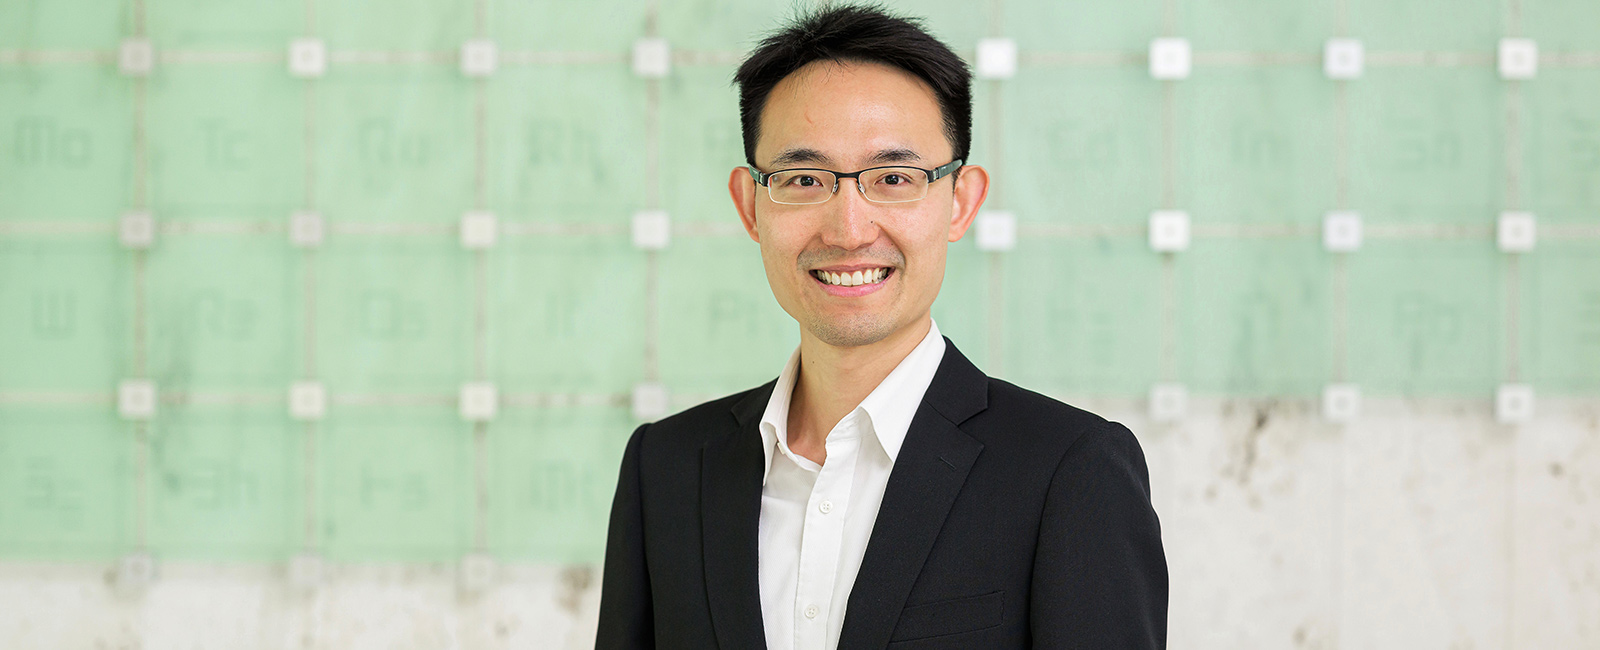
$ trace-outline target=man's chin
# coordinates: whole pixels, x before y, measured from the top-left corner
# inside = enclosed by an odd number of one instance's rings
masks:
[[[864,314],[826,319],[813,319],[806,328],[816,339],[830,346],[844,348],[859,347],[874,344],[887,338],[897,330],[897,324],[893,319],[877,314]]]

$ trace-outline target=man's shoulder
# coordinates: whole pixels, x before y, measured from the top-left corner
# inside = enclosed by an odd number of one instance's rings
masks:
[[[1112,424],[1100,415],[1049,396],[991,376],[988,381],[988,403],[983,415],[1003,418],[1025,427],[1032,425],[1048,428],[1099,428]]]
[[[1090,411],[994,377],[988,379],[988,404],[985,410],[974,417],[970,428],[976,437],[987,444],[1023,445],[1044,453],[1049,450],[1059,453],[1073,447],[1121,447],[1131,443],[1137,448],[1137,440],[1126,426]]]

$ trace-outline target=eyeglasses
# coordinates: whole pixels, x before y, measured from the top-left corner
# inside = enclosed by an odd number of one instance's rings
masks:
[[[824,203],[837,193],[840,178],[856,178],[858,189],[867,200],[879,203],[897,203],[915,201],[924,198],[931,183],[953,172],[961,166],[964,161],[958,159],[931,170],[907,166],[889,166],[875,167],[848,173],[812,168],[785,169],[769,173],[759,171],[753,167],[746,167],[757,184],[767,187],[770,199],[775,203],[790,205],[803,205]]]

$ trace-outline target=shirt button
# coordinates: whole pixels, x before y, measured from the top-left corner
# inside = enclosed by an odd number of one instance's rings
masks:
[[[810,605],[804,610],[804,614],[808,619],[815,618],[818,613],[818,607],[814,605]]]
[[[830,513],[833,507],[833,506],[830,500],[825,500],[819,504],[819,509],[821,513],[826,514]]]

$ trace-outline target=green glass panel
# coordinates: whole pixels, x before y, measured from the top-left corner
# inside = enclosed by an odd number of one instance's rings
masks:
[[[1106,2],[1102,0],[1051,0],[1023,6],[1008,3],[1003,13],[1004,34],[1016,40],[1019,50],[1055,52],[1066,51],[1145,52],[1152,38],[1162,33],[1162,2]]]
[[[1502,285],[1498,251],[1487,241],[1390,241],[1368,241],[1359,253],[1351,255],[1348,268],[1349,376],[1372,395],[1445,395],[1477,397],[1491,394],[1500,380],[1500,359],[1502,352]]]
[[[987,303],[989,295],[988,267],[990,254],[978,251],[975,246],[975,229],[970,228],[962,240],[948,246],[945,273],[939,293],[931,308],[931,315],[939,325],[942,335],[949,339],[969,360],[980,367],[989,366]]]
[[[645,163],[645,88],[626,66],[546,66],[504,69],[489,87],[489,132],[505,135],[488,139],[488,147],[495,208],[503,212],[545,221],[627,224],[633,211],[643,208],[649,177]],[[678,160],[676,152],[664,160]]]
[[[164,558],[277,560],[286,556],[300,541],[301,526],[291,516],[298,514],[304,475],[299,437],[282,404],[245,407],[167,406],[160,408],[150,436],[150,548]]]
[[[660,33],[676,49],[708,51],[744,52],[754,47],[764,33],[779,26],[784,19],[794,15],[799,10],[814,6],[812,2],[805,0],[780,0],[769,2],[728,2],[720,0],[680,0],[664,7],[660,17]]]
[[[163,238],[148,256],[150,374],[160,388],[182,390],[285,389],[297,370],[292,348],[298,324],[290,307],[298,303],[299,287],[289,265],[298,255],[276,238],[225,236],[189,236]]]
[[[317,259],[317,352],[320,376],[332,391],[439,392],[455,395],[461,383],[471,378],[473,296],[470,257],[452,238],[332,240]]]
[[[671,247],[661,253],[658,318],[661,327],[660,378],[671,389],[679,392],[725,394],[753,387],[776,378],[798,341],[798,325],[778,304],[768,285],[757,244],[746,238],[683,238],[674,240]]]
[[[472,425],[462,422],[454,407],[413,406],[359,407],[334,407],[318,437],[319,537],[324,553],[335,560],[452,561],[469,548],[474,517],[471,471]]]
[[[149,35],[157,48],[162,49],[235,51],[240,50],[286,50],[291,39],[305,34],[306,2],[260,2],[256,0],[206,0],[202,2],[143,2],[146,9]],[[282,66],[273,66],[282,74]]]
[[[1521,85],[1524,110],[1522,124],[1526,130],[1524,151],[1526,186],[1524,207],[1534,211],[1541,223],[1595,223],[1600,220],[1600,109],[1600,69],[1543,69],[1536,82]]]
[[[1181,255],[1179,321],[1182,325],[1178,355],[1180,377],[1196,391],[1240,395],[1317,395],[1329,376],[1329,258],[1317,240],[1201,240]]]
[[[736,91],[730,84],[733,68],[720,65],[677,69],[674,79],[662,84],[660,119],[662,169],[659,182],[662,205],[676,221],[733,221],[737,219],[727,188],[731,171],[736,167],[745,165]]]
[[[1503,83],[1484,70],[1455,68],[1373,68],[1362,80],[1348,85],[1351,117],[1351,204],[1371,223],[1416,222],[1491,225],[1502,204],[1504,188],[1504,132]]]
[[[1208,71],[1205,78],[1185,88],[1177,100],[1187,114],[1181,133],[1185,149],[1176,202],[1190,211],[1195,222],[1319,224],[1325,212],[1335,205],[1334,89],[1318,71],[1293,68],[1257,68]]]
[[[1362,39],[1369,51],[1466,51],[1492,55],[1503,32],[1504,7],[1502,2],[1462,2],[1458,0],[1345,0],[1350,28],[1349,36]]]
[[[318,35],[327,40],[330,48],[338,49],[415,51],[426,50],[455,52],[467,40],[473,37],[474,10],[472,4],[451,0],[311,0],[314,4]]]
[[[58,239],[52,240],[0,240],[0,360],[0,390],[34,391],[107,391],[130,370],[130,361],[125,352],[131,344],[128,269],[128,255],[107,241]]]
[[[132,144],[133,135],[130,85],[112,70],[81,66],[23,67],[0,65],[0,155],[0,221],[48,221],[85,220],[111,222],[131,201]]]
[[[645,255],[624,238],[525,238],[508,239],[492,256],[491,375],[509,391],[596,392],[627,393],[643,376],[642,356],[645,349]]]
[[[1139,239],[1071,239],[1023,237],[1014,252],[1007,253],[1005,267],[1007,358],[1007,378],[1031,389],[1051,393],[1122,395],[1143,393],[1159,374],[1159,349],[1161,314],[1160,292],[1161,260]]]
[[[1528,257],[1519,270],[1530,278],[1529,290],[1523,293],[1529,323],[1524,371],[1539,390],[1559,394],[1592,395],[1600,391],[1600,253],[1591,242],[1577,241],[1568,243],[1541,241],[1538,252]]]
[[[437,222],[456,223],[462,213],[474,205],[474,95],[471,82],[454,66],[418,66],[334,66],[317,86],[316,169],[317,205],[330,221]]]
[[[1025,223],[1143,224],[1161,199],[1161,90],[1142,69],[1109,68],[1105,69],[1024,68],[1004,92],[1006,165],[996,173],[992,182]]]
[[[1176,4],[1182,16],[1182,35],[1188,37],[1196,50],[1299,52],[1321,52],[1325,40],[1334,33],[1336,5],[1344,0],[1303,0],[1292,2],[1277,0],[1194,0]]]
[[[550,562],[595,563],[603,558],[607,525],[623,449],[636,423],[627,409],[574,407],[570,408],[519,410],[496,422],[488,433],[491,460],[489,537],[490,549],[502,557]]]
[[[8,0],[0,5],[0,49],[23,49],[27,50],[113,48],[125,34],[129,5],[122,3],[108,3],[103,0]]]
[[[648,0],[585,0],[582,11],[574,11],[570,0],[489,0],[490,34],[503,50],[603,52],[628,55],[634,41],[645,33]]]
[[[134,447],[132,425],[117,420],[109,408],[0,405],[0,553],[7,557],[67,560],[105,559],[126,551],[133,532],[131,517],[133,478],[131,458]]]
[[[1522,35],[1536,40],[1542,52],[1579,51],[1591,51],[1600,50],[1600,32],[1593,27],[1600,24],[1600,4],[1590,0],[1537,0],[1515,2],[1521,13]],[[1541,70],[1540,75],[1542,80],[1546,70]]]
[[[282,66],[264,64],[247,66],[170,66],[149,83],[149,116],[151,201],[158,219],[213,219],[236,218],[286,220],[291,211],[304,205],[304,143],[302,83],[291,78]]]

